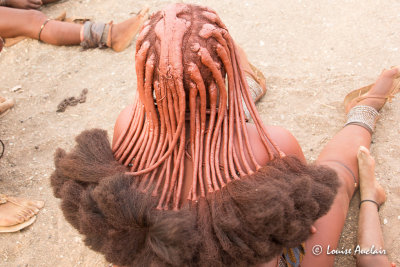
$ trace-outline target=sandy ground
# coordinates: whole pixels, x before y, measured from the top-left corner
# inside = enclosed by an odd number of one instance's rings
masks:
[[[134,45],[121,53],[97,49],[82,52],[79,47],[56,47],[31,40],[26,40],[13,47],[4,49],[0,56],[0,92],[2,96],[16,99],[17,105],[8,115],[0,119],[0,137],[6,145],[5,155],[0,161],[0,192],[46,200],[46,206],[38,216],[37,222],[29,228],[18,233],[0,235],[0,266],[108,266],[103,257],[85,247],[79,234],[65,221],[59,208],[59,201],[53,197],[48,181],[53,169],[53,153],[57,147],[70,148],[74,145],[74,137],[83,130],[95,127],[107,129],[111,137],[114,122],[119,111],[131,101],[135,92],[136,80],[134,69]],[[265,124],[281,125],[290,130],[299,141],[308,160],[313,161],[326,143],[342,126],[345,120],[342,101],[348,91],[372,83],[381,70],[400,63],[400,2],[396,0],[379,1],[371,0],[357,1],[270,1],[255,1],[212,0],[194,2],[210,6],[218,12],[237,42],[245,49],[251,61],[266,74],[268,85],[268,93],[257,106]],[[381,210],[380,215],[386,246],[391,260],[400,265],[400,178],[400,145],[398,139],[400,132],[400,99],[396,99],[385,107],[373,138],[372,152],[377,161],[376,173],[387,192],[388,200]],[[54,17],[66,9],[69,16],[85,16],[100,21],[122,21],[147,4],[155,11],[172,1],[138,1],[70,0],[42,8],[43,12]],[[358,193],[352,202],[339,248],[353,248],[356,244],[358,205]],[[85,87],[89,90],[87,102],[67,109],[65,113],[56,113],[57,104],[66,97],[77,96]],[[355,266],[355,259],[351,256],[338,256],[335,266]],[[16,84],[23,87],[18,93],[10,91]]]

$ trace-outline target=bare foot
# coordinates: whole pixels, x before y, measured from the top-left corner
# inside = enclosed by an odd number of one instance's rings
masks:
[[[365,200],[367,199],[376,201],[381,206],[386,200],[386,195],[384,190],[380,184],[376,180],[374,172],[375,168],[375,160],[370,154],[369,150],[365,146],[360,146],[357,156],[358,160],[359,171],[360,181],[360,192],[361,200]]]
[[[36,214],[38,213],[40,209],[44,206],[44,201],[33,201],[20,198],[10,197],[4,197],[4,195],[0,195],[0,226],[3,227],[11,226],[22,223],[32,218]]]
[[[6,99],[2,97],[0,97],[0,115],[1,115],[11,108],[12,107],[13,107],[15,103],[14,99]]]
[[[42,5],[42,1],[40,0],[6,0],[6,6],[14,8],[23,9],[37,9],[41,7]]]
[[[400,73],[399,68],[395,68],[388,70],[384,70],[378,78],[374,85],[366,95],[375,96],[382,96],[382,98],[372,97],[367,97],[359,102],[357,105],[366,105],[370,106],[374,108],[378,111],[383,107],[386,102],[386,97],[389,96],[393,89],[393,83],[395,78],[397,78]]]
[[[114,51],[118,52],[122,51],[129,46],[133,39],[136,35],[145,21],[148,19],[148,14],[149,8],[143,8],[139,14],[123,22],[116,24],[112,25],[111,35],[109,35],[107,42],[107,46],[112,48]]]

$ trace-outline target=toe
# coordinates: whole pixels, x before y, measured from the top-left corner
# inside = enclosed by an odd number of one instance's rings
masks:
[[[16,217],[16,224],[18,224],[24,222],[25,220],[24,216],[20,215]]]
[[[32,201],[32,203],[36,208],[40,209],[44,207],[44,201]]]
[[[25,204],[24,202],[24,206],[29,208],[30,209],[34,210],[39,209],[39,210],[44,207],[44,202],[42,201],[37,201],[33,200],[31,201],[27,201]]]
[[[31,216],[31,215],[27,213],[22,213],[24,214],[18,214],[20,215],[18,216],[23,218],[23,222],[24,221],[28,220]]]
[[[32,210],[34,209],[29,209],[28,212],[29,216],[31,217],[35,215],[34,211]]]
[[[29,218],[34,216],[35,214],[33,209],[31,208],[26,207],[26,208],[22,210],[22,211],[25,216],[25,218],[29,219]]]
[[[29,216],[29,213],[27,209],[22,209],[16,212],[18,212],[18,215],[22,216],[26,217],[24,216]]]
[[[358,160],[365,160],[370,154],[369,150],[365,147],[364,146],[360,146],[358,151],[357,156]]]
[[[34,214],[37,214],[39,211],[39,209],[37,208],[33,208],[32,210]]]
[[[389,70],[383,70],[382,75],[381,73],[382,77],[389,78],[393,78],[399,71],[400,70],[396,67],[394,68],[393,68]]]
[[[363,146],[360,146],[357,155],[359,166],[361,167],[360,165],[364,165],[365,167],[367,166],[374,167],[375,163],[375,161],[373,157],[371,155],[369,149]]]
[[[370,154],[370,153],[369,149],[364,146],[360,146],[359,149],[359,151],[368,155]]]

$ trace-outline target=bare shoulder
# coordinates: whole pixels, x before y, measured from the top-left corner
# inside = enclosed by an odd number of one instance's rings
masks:
[[[129,127],[130,118],[132,117],[133,109],[133,105],[129,105],[120,112],[120,114],[119,114],[114,127],[113,139],[112,143],[114,147],[114,145],[116,141],[122,133],[122,132],[126,130],[127,127]]]
[[[268,133],[275,144],[287,155],[292,155],[297,157],[305,163],[305,158],[302,150],[298,142],[291,132],[286,129],[282,127],[276,126],[266,126]],[[259,135],[256,126],[248,122],[247,127],[251,145],[254,150],[256,158],[259,162],[263,164],[267,162],[268,160],[267,152],[263,144]]]

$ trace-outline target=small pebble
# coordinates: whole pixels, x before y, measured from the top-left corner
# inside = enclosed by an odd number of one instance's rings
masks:
[[[16,85],[18,86],[15,86],[9,90],[12,92],[16,92],[20,90],[21,88],[22,90],[22,86],[20,85]]]
[[[388,222],[389,221],[385,218],[383,221],[383,223],[385,226]]]

